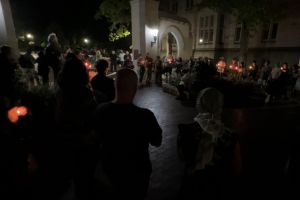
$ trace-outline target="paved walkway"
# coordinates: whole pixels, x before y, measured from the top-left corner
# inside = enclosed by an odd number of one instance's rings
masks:
[[[182,176],[183,168],[182,164],[178,159],[177,153],[176,140],[178,132],[177,125],[180,123],[190,122],[196,114],[195,109],[182,106],[180,101],[176,100],[174,96],[168,94],[163,92],[162,89],[155,86],[151,86],[153,87],[140,89],[136,98],[135,101],[137,105],[149,109],[154,112],[163,130],[163,142],[161,148],[151,148],[151,158],[153,165],[153,172],[150,185],[149,194],[147,200],[174,200],[178,195]]]

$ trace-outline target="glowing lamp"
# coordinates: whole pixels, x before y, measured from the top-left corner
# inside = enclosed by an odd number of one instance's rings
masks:
[[[91,41],[87,38],[84,38],[83,41],[85,44],[89,44],[90,42]]]
[[[30,40],[34,39],[34,37],[31,33],[27,33],[29,34],[26,34],[26,38]]]

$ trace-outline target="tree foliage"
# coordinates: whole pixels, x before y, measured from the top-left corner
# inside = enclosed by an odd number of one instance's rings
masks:
[[[112,24],[110,28],[110,36],[109,34],[110,41],[114,41],[119,40],[119,39],[128,37],[131,34],[129,30],[130,30],[131,18],[131,13],[130,0],[103,0],[99,7],[98,11],[96,13],[95,18],[97,19],[106,18]]]

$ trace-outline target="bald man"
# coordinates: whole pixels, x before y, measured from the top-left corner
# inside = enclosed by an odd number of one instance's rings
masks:
[[[135,72],[129,69],[123,69],[117,72],[116,83],[116,97],[114,101],[106,104],[100,105],[96,112],[94,124],[97,124],[95,130],[102,148],[101,156],[103,167],[113,187],[115,198],[120,199],[145,199],[149,183],[149,179],[152,171],[148,148],[149,144],[156,147],[160,147],[162,140],[162,131],[153,113],[149,110],[140,108],[133,104],[133,101],[137,91],[138,82],[138,78]]]

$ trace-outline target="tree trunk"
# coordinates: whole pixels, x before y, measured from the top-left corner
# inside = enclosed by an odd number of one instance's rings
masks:
[[[245,65],[247,65],[248,52],[249,36],[249,28],[246,22],[242,22],[241,38],[240,45],[240,51],[241,57],[240,61],[244,62]]]

